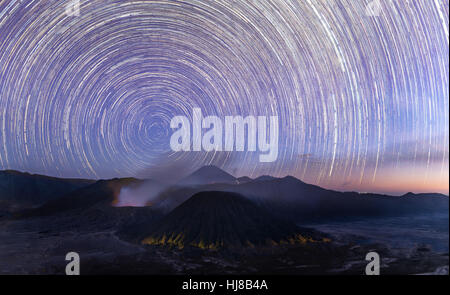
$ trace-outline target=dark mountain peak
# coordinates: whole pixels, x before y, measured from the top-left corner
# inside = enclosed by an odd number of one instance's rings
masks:
[[[260,176],[254,179],[254,181],[258,182],[263,181],[270,181],[278,179],[278,178],[268,175],[264,175]]]
[[[123,187],[137,185],[141,182],[133,178],[116,178],[109,180],[99,180],[92,184],[80,188],[67,193],[58,198],[49,201],[40,207],[29,211],[24,214],[25,217],[30,216],[46,216],[60,214],[67,214],[67,212],[73,212],[81,210],[86,210],[95,207],[101,207],[105,208],[110,207],[117,201],[117,197]]]
[[[411,197],[418,196],[416,194],[412,192],[409,192],[405,194],[404,193],[403,197]]]
[[[77,182],[94,183],[95,181],[93,180],[77,178],[59,178],[57,177],[38,174],[28,173],[30,172],[24,172],[16,170],[0,170],[0,177],[6,177],[25,178],[29,179],[46,180],[60,181],[69,182]]]
[[[248,199],[237,193],[218,191],[204,191],[196,194],[176,208],[158,223],[150,229],[149,234],[144,235],[141,243],[151,245],[174,246],[180,248],[188,246],[210,249],[243,247],[261,245],[276,245],[280,243],[288,243],[305,242],[315,234],[311,231],[299,228],[294,224],[275,217]]]
[[[230,174],[221,169],[216,166],[208,165],[210,166],[204,166],[194,172],[180,181],[179,184],[186,185],[198,185],[218,183],[236,183],[236,178]]]
[[[282,178],[280,178],[284,181],[289,182],[304,183],[304,182],[297,178],[293,176],[289,175],[287,176],[286,176]]]
[[[294,177],[289,175],[281,178],[268,175],[263,175],[256,178],[253,180],[258,182],[267,181],[273,181],[289,183],[303,183],[302,181]]]
[[[432,197],[437,198],[444,198],[449,196],[443,194],[437,193],[415,193],[409,192],[403,195],[402,196],[402,197],[411,198],[417,197],[422,198],[428,198]]]
[[[287,189],[308,189],[318,190],[316,189],[325,190],[315,185],[314,185],[306,183],[290,175],[280,178],[265,175],[257,178],[253,181],[251,182],[258,185],[273,186],[282,189],[286,188]]]
[[[31,174],[27,172],[23,172],[15,170],[1,170],[0,173],[0,175],[31,175]]]
[[[241,177],[240,176],[237,180],[237,182],[238,184],[245,183],[252,181],[253,179],[249,177],[245,176]]]
[[[4,171],[0,171],[0,202],[7,204],[9,208],[14,211],[32,208],[39,206],[50,200],[56,199],[67,193],[94,183],[94,180],[78,179],[65,179],[33,174],[12,170],[6,170]]]

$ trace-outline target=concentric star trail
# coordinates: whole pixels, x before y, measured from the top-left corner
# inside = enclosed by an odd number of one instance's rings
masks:
[[[104,178],[123,176],[144,176],[145,172],[182,163],[192,168],[208,164],[218,165],[237,175],[294,175],[308,182],[342,190],[362,190],[387,192],[434,191],[448,193],[449,143],[449,0],[381,0],[380,16],[366,15],[367,0],[252,0],[167,0],[151,1],[81,0],[79,16],[66,15],[66,7],[70,1],[26,1],[0,0],[0,169],[15,169],[57,176]],[[173,153],[169,147],[171,117],[178,115],[192,116],[193,107],[199,107],[205,115],[227,116],[232,115],[279,116],[281,134],[278,160],[273,163],[259,163],[258,153],[209,152]]]

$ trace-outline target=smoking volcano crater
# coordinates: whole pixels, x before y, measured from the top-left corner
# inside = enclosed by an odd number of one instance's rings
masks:
[[[150,228],[149,232],[141,240],[141,244],[174,247],[181,249],[188,246],[206,249],[212,249],[242,247],[287,245],[291,244],[327,241],[323,236],[312,230],[298,227],[293,223],[274,217],[268,212],[251,201],[239,194],[229,192],[213,191],[199,192],[180,205]]]

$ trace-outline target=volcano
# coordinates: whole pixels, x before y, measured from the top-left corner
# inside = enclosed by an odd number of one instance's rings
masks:
[[[272,216],[269,212],[261,208],[251,201],[239,194],[220,191],[207,191],[196,194],[176,208],[159,222],[155,224],[142,241],[143,244],[153,245],[172,246],[180,248],[187,246],[192,246],[204,249],[212,249],[238,247],[251,247],[265,245],[292,244],[297,242],[304,243],[312,241],[318,237],[317,232],[299,227],[292,223]]]
[[[211,165],[212,166],[204,166],[194,172],[180,181],[178,184],[181,185],[199,185],[219,183],[236,183],[237,179],[230,174],[219,168]]]

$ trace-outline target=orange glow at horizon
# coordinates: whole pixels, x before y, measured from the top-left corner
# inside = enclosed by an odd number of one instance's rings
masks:
[[[448,163],[445,165],[430,165],[428,170],[426,167],[400,167],[389,169],[384,169],[378,173],[374,181],[368,176],[364,177],[362,181],[351,179],[345,181],[341,179],[328,182],[322,185],[325,188],[343,191],[351,191],[366,192],[381,193],[397,195],[402,195],[409,192],[418,193],[439,193],[449,195],[449,168]]]

